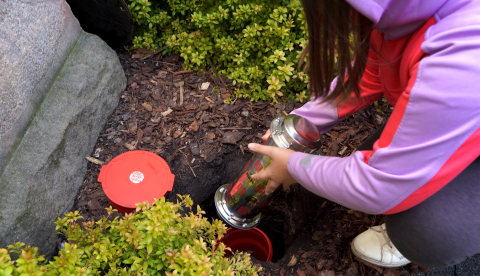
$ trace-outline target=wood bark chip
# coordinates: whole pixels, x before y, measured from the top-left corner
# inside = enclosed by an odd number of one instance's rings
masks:
[[[308,264],[305,264],[306,270],[307,271],[305,271],[308,276],[317,276],[317,272],[316,271],[313,267]]]
[[[136,149],[137,142],[136,141],[131,143],[126,142],[124,143],[124,147],[131,151]]]
[[[297,270],[296,273],[297,276],[306,276],[305,272],[302,270]]]
[[[205,82],[201,84],[201,88],[199,88],[203,91],[207,90],[209,88],[210,84],[210,82]]]
[[[321,271],[318,275],[321,276],[335,276],[335,272],[332,270],[325,270]]]
[[[178,138],[179,137],[183,134],[183,130],[182,129],[178,129],[174,132],[173,136],[174,138]]]
[[[138,129],[137,134],[137,143],[141,143],[143,138],[143,131],[142,129]]]
[[[157,76],[160,78],[164,79],[166,76],[168,72],[166,71],[159,71]]]
[[[360,259],[356,257],[355,258],[356,260],[361,263],[364,264],[364,265],[374,269],[380,273],[381,274],[383,273],[383,269],[375,265]]]
[[[293,255],[291,259],[287,265],[288,266],[293,266],[297,263],[298,259],[297,259],[296,255]]]
[[[198,105],[192,104],[187,104],[183,107],[188,111],[194,111],[195,113],[197,106]]]
[[[91,199],[88,203],[89,207],[94,210],[97,210],[102,208],[98,202],[94,197],[93,199]]]
[[[317,270],[321,270],[324,266],[327,261],[327,260],[322,259],[318,261],[316,265]]]
[[[199,128],[200,125],[198,121],[194,120],[196,121],[194,121],[189,125],[188,130],[192,132],[197,132]]]
[[[230,132],[230,131],[224,133],[223,138],[221,142],[225,144],[235,144],[241,140],[245,134],[242,132]]]
[[[132,134],[136,133],[138,127],[138,123],[136,122],[130,122],[127,124],[128,128],[128,133]]]
[[[173,110],[169,107],[166,111],[162,112],[161,111],[161,115],[165,117],[169,115],[169,114],[173,112]]]
[[[162,117],[161,118],[160,114],[157,113],[152,119],[151,117],[151,122],[154,123],[159,123]]]
[[[344,146],[341,151],[338,152],[338,156],[339,154],[340,156],[343,155],[348,148],[349,147]]]
[[[311,256],[316,254],[317,252],[313,250],[311,251],[306,252],[300,257],[305,258],[309,258]]]
[[[152,96],[156,101],[157,99],[157,101],[162,99],[160,91],[157,89],[155,89],[152,95]],[[161,106],[156,109],[161,108],[162,108]],[[159,110],[162,111],[164,110]],[[158,111],[157,109],[156,111]]]
[[[151,105],[147,103],[143,103],[142,106],[144,108],[148,111],[151,112],[153,109]]]
[[[215,139],[215,133],[211,132],[209,132],[205,134],[205,138],[209,140],[211,140]]]

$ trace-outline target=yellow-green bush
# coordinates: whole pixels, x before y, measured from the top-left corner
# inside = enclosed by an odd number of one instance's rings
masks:
[[[249,255],[245,253],[238,253],[229,259],[224,257],[225,244],[221,243],[217,244],[216,239],[222,237],[226,232],[226,227],[221,221],[215,220],[211,223],[201,214],[205,213],[197,207],[197,213],[190,212],[186,215],[180,214],[184,207],[191,208],[192,201],[189,196],[181,197],[181,201],[176,203],[165,202],[164,198],[155,201],[155,204],[137,204],[137,213],[125,215],[123,219],[110,219],[104,218],[96,222],[76,223],[80,217],[77,210],[56,221],[57,229],[69,239],[64,248],[53,261],[48,262],[37,253],[38,249],[19,242],[7,249],[0,248],[0,276],[19,275],[166,275],[257,275],[256,268],[252,266]],[[12,262],[10,253],[18,254],[19,258]],[[109,216],[113,211],[110,206],[108,210]]]
[[[165,1],[143,0],[128,0],[129,8],[133,15],[136,31],[133,41],[133,48],[145,47],[153,50],[162,49],[164,54],[171,53],[178,53],[185,59],[186,69],[210,69],[213,65],[218,73],[231,79],[238,88],[235,93],[237,97],[249,98],[253,100],[270,100],[275,101],[284,97],[303,101],[307,99],[308,76],[298,69],[298,59],[307,42],[306,22],[299,0],[275,1],[247,0],[169,0]]]

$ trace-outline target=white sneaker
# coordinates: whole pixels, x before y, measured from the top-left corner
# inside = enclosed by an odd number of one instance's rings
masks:
[[[351,246],[354,255],[363,260],[381,267],[399,267],[410,263],[395,247],[388,236],[386,231],[385,224],[372,227],[360,234],[352,241]]]

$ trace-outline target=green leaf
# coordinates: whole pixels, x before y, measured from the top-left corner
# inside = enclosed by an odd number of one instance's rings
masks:
[[[7,276],[11,275],[13,271],[13,267],[11,266],[9,266],[5,269],[4,274],[6,276]]]

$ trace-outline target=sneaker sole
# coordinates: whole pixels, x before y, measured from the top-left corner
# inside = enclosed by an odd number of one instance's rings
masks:
[[[387,268],[400,267],[408,264],[412,262],[409,261],[408,260],[401,263],[393,264],[386,264],[382,262],[375,260],[363,255],[356,250],[353,245],[353,243],[352,242],[351,247],[352,251],[355,256],[363,260],[373,264],[377,266]]]

